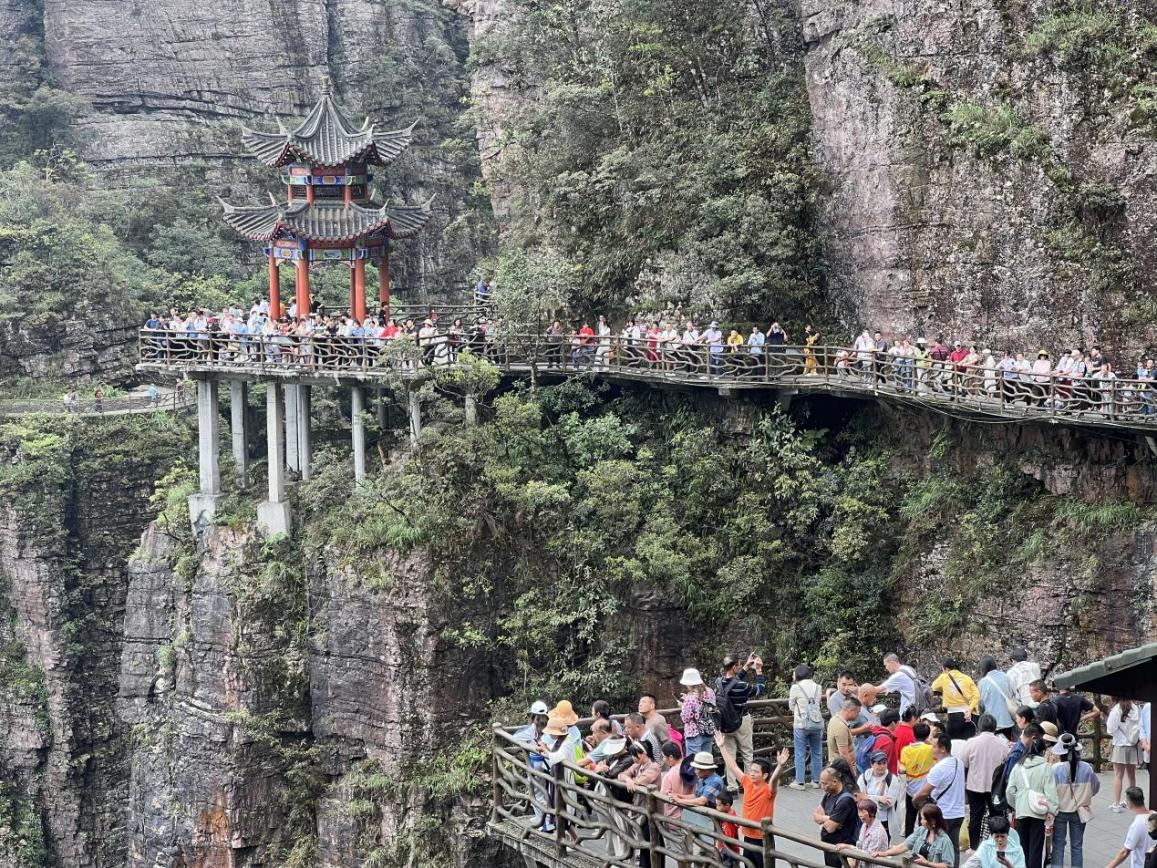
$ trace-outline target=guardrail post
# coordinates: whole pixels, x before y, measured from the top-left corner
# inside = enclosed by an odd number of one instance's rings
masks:
[[[1102,752],[1102,716],[1097,716],[1093,721],[1093,767],[1098,773],[1102,770],[1104,763]]]
[[[649,852],[651,868],[664,868],[664,856],[659,849],[660,837],[659,827],[656,816],[660,808],[659,803],[653,792],[648,792],[646,796],[646,820],[648,831]]]
[[[554,786],[554,793],[553,806],[555,825],[555,850],[557,858],[562,858],[565,854],[565,846],[564,837],[566,830],[566,819],[563,809],[565,805],[563,793],[563,787],[565,783],[565,768],[561,762],[555,764],[551,770]]]
[[[501,803],[502,788],[499,779],[499,768],[498,751],[499,741],[497,735],[500,724],[495,724],[492,728],[492,761],[491,765],[492,785],[492,801],[491,822],[497,822]]]
[[[1057,412],[1056,389],[1056,378],[1050,375],[1048,390],[1048,398],[1049,412],[1051,416],[1055,417]]]

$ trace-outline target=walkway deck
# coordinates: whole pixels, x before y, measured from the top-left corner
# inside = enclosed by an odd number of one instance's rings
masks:
[[[459,351],[470,350],[511,376],[561,377],[588,376],[728,394],[743,391],[770,391],[789,394],[830,394],[846,398],[889,401],[990,423],[1063,425],[1131,430],[1151,435],[1157,432],[1157,383],[1142,380],[1050,377],[1002,380],[980,368],[962,372],[946,362],[923,367],[887,356],[858,359],[851,349],[836,347],[790,347],[757,355],[744,351],[716,354],[703,349],[654,350],[616,338],[572,350],[538,335],[509,335],[479,344],[455,346],[445,334],[418,345],[403,340],[383,343],[331,336],[247,338],[141,330],[139,371],[227,379],[281,381],[311,385],[370,385],[423,377],[457,363]]]

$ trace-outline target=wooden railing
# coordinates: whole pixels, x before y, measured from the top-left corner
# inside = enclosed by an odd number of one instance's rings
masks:
[[[538,334],[438,334],[389,340],[318,335],[243,335],[141,330],[140,363],[143,369],[199,371],[230,370],[248,374],[336,374],[366,379],[453,365],[465,349],[509,372],[554,375],[590,374],[707,387],[790,389],[799,392],[833,392],[846,395],[885,396],[908,402],[1012,420],[1034,420],[1137,429],[1157,429],[1157,381],[1022,374],[1011,380],[1004,372],[972,368],[963,371],[954,363],[907,359],[833,346],[769,348],[756,354],[745,347],[720,351],[708,347],[652,346],[615,335],[574,344]]]
[[[512,847],[542,864],[565,865],[596,864],[636,868],[643,852],[649,855],[652,867],[673,863],[724,868],[719,845],[738,847],[737,864],[752,866],[753,843],[724,836],[721,823],[732,822],[741,830],[758,828],[765,836],[760,852],[766,866],[774,859],[798,868],[821,868],[827,853],[837,853],[845,868],[852,859],[864,864],[896,866],[899,860],[871,858],[857,850],[839,850],[818,840],[765,821],[759,824],[705,808],[683,807],[680,819],[670,818],[664,808],[675,803],[655,790],[642,790],[632,799],[620,783],[564,761],[551,766],[532,758],[535,751],[515,737],[518,727],[495,725],[492,758],[492,798],[490,831]],[[750,701],[756,756],[771,754],[792,742],[792,719],[786,697]],[[1098,772],[1109,766],[1100,719],[1081,727],[1082,754]],[[676,729],[680,727],[679,708],[667,708],[660,711]],[[784,852],[781,845],[789,841],[809,855],[803,857]],[[539,822],[547,816],[554,818],[552,832],[539,831]],[[577,724],[585,734],[592,721],[586,718]]]
[[[778,861],[794,868],[823,868],[825,854],[837,854],[846,867],[853,858],[863,864],[900,868],[902,862],[892,859],[876,859],[858,850],[838,850],[833,846],[764,821],[758,823],[703,807],[683,807],[679,816],[670,816],[664,809],[677,804],[654,788],[640,788],[633,796],[619,783],[564,760],[549,767],[535,760],[535,752],[502,726],[494,727],[490,832],[535,861],[552,865],[597,865],[636,868],[645,855],[653,868],[669,864],[723,868],[728,864],[752,868],[757,853],[768,867]],[[779,849],[783,842],[794,842],[809,855],[801,856]],[[723,834],[723,822],[735,823],[740,838]],[[744,834],[746,829],[762,833],[762,842],[755,842]],[[722,849],[728,849],[731,862],[725,864]],[[553,831],[541,831],[547,818]]]

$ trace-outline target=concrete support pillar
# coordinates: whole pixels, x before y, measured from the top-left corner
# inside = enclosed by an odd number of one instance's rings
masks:
[[[354,386],[351,391],[351,420],[352,442],[355,482],[359,483],[365,480],[366,473],[366,450],[364,423],[365,400],[363,387]]]
[[[467,427],[474,427],[477,423],[477,399],[473,394],[467,393],[464,400],[465,423]]]
[[[304,482],[311,478],[311,460],[312,456],[311,437],[311,386],[302,385],[297,387],[297,411],[298,415],[297,428],[298,441],[297,452],[301,477]]]
[[[206,380],[197,382],[198,444],[200,486],[198,493],[189,497],[190,519],[195,533],[199,533],[205,529],[213,518],[221,490],[218,448],[219,430],[217,406],[218,396],[218,385],[216,381]]]
[[[388,410],[386,390],[382,389],[377,389],[377,401],[376,405],[377,419],[379,430],[384,432],[387,428],[388,420]],[[1154,453],[1157,454],[1157,449]]]
[[[286,462],[289,469],[296,472],[300,470],[298,424],[299,420],[298,405],[298,386],[288,384],[283,387],[284,401],[283,413],[285,429],[284,441],[285,445]]]
[[[266,408],[268,465],[268,500],[258,505],[258,525],[270,535],[290,532],[290,508],[286,496],[285,441],[284,434],[285,408],[281,386],[274,382],[267,384]]]
[[[412,389],[408,391],[409,429],[411,448],[417,449],[421,431],[421,408],[419,395],[416,390]]]
[[[230,422],[232,452],[239,486],[244,489],[248,484],[248,436],[247,413],[248,391],[246,382],[233,382],[230,386],[231,411]]]

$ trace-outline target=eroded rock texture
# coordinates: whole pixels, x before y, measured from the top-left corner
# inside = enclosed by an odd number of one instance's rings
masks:
[[[1028,51],[1025,39],[1073,4],[1046,2],[881,0],[799,0],[817,156],[832,187],[828,218],[833,285],[851,308],[850,323],[913,336],[926,330],[1032,351],[1038,344],[1055,349],[1098,341],[1133,352],[1153,337],[1146,295],[1153,290],[1150,236],[1157,217],[1155,146],[1145,124],[1135,121],[1135,106],[1102,66],[1065,56],[1046,39],[1042,50]],[[1126,22],[1139,23],[1141,4],[1115,4]],[[951,124],[967,118],[977,124],[950,135]],[[1000,130],[995,142],[977,135]]]

